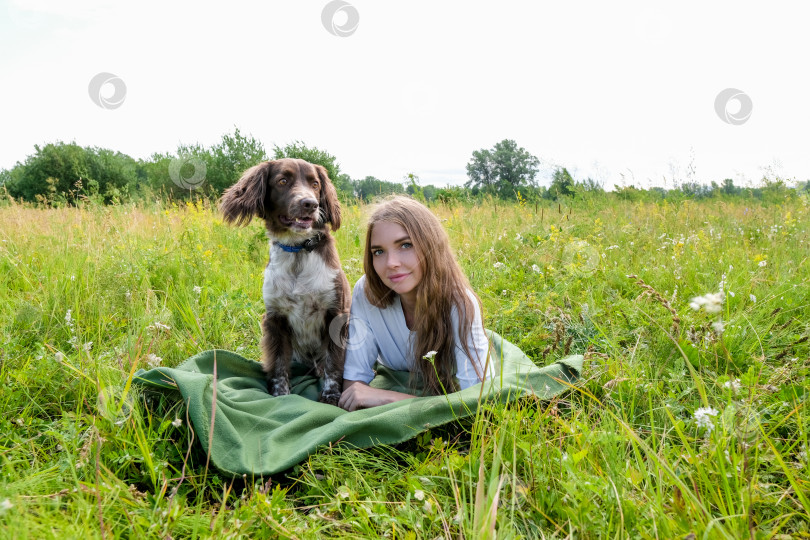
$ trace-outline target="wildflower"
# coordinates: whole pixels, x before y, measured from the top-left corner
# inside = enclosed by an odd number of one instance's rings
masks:
[[[508,293],[508,291],[506,290],[502,290],[502,296],[506,296]]]
[[[176,418],[172,423],[172,425],[176,428],[180,428],[178,427],[182,426],[182,419],[178,418]]]
[[[168,331],[171,329],[170,326],[161,323],[156,321],[153,325],[149,326],[148,328],[155,330],[162,331]]]
[[[750,293],[749,298],[752,303],[756,303],[757,299],[755,295],[751,294]]]
[[[723,333],[724,331],[724,322],[721,320],[712,323],[712,326],[715,332],[719,335]]]
[[[433,509],[432,504],[430,500],[426,500],[423,508],[424,512],[429,514],[432,513]]]
[[[703,296],[694,297],[688,305],[694,310],[698,310],[702,307],[708,313],[718,313],[722,310],[723,294],[721,293],[710,293]]]
[[[6,499],[1,502],[0,503],[0,510],[5,511],[10,510],[13,506],[13,505],[7,497]]]
[[[130,292],[132,291],[126,291],[125,293],[125,297],[127,301],[131,300],[132,293]]]
[[[531,268],[532,268],[532,271],[536,273],[540,273],[541,271],[540,267],[536,264],[533,264]]]
[[[60,362],[64,362],[66,357],[65,356],[63,353],[59,352],[58,351],[55,355],[55,359]]]
[[[763,260],[758,263],[759,268],[760,267],[765,267],[767,265],[767,261],[765,260]]]
[[[726,381],[723,385],[724,388],[730,389],[735,393],[737,393],[741,387],[740,380],[738,379],[731,379],[733,380]]]
[[[72,326],[72,320],[73,322],[72,315],[72,309],[68,309],[66,314],[65,316],[65,320],[68,325],[68,326]]]
[[[430,351],[424,355],[423,358],[428,361],[432,363],[434,362],[434,358],[437,354],[437,351]]]
[[[498,261],[499,262],[494,263],[493,267],[496,269],[499,269],[504,267],[505,266],[502,262]]]
[[[87,352],[91,351],[93,344],[93,342],[88,342],[84,344],[83,349]]]
[[[696,423],[698,427],[705,427],[707,430],[707,434],[711,433],[714,427],[711,417],[713,416],[717,416],[719,410],[709,407],[705,408],[699,408],[694,412],[694,416]]]
[[[193,288],[193,292],[198,295],[201,294],[202,290],[203,289],[199,286],[194,286]]]
[[[163,359],[159,357],[152,353],[150,353],[146,358],[147,363],[150,367],[154,368],[160,366]]]
[[[420,501],[424,500],[425,495],[423,491],[418,489],[414,491],[414,498]]]
[[[22,418],[17,418],[15,422],[16,422],[18,426],[23,426],[24,424],[24,422]]]

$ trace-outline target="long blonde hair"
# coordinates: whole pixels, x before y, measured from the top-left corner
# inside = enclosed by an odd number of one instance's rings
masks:
[[[416,288],[416,304],[413,324],[416,337],[413,348],[414,360],[414,376],[421,377],[426,393],[434,395],[459,390],[456,378],[455,346],[459,344],[471,361],[479,379],[484,380],[480,367],[486,359],[478,357],[468,346],[476,309],[481,307],[481,302],[472,290],[450,247],[448,236],[438,219],[427,207],[409,197],[395,196],[386,199],[377,205],[368,222],[363,263],[366,279],[365,294],[371,304],[381,309],[390,306],[395,298],[395,293],[384,284],[374,269],[371,246],[372,231],[376,223],[385,222],[397,224],[406,231],[416,251],[423,276]],[[461,343],[456,345],[451,313],[455,306],[458,316],[458,335]],[[433,359],[424,358],[429,351],[437,351]],[[479,306],[474,305],[470,292]]]

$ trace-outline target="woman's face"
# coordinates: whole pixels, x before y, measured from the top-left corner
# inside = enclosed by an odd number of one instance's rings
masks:
[[[374,270],[386,286],[403,297],[415,300],[416,288],[421,281],[423,275],[421,265],[412,241],[403,227],[397,224],[383,221],[375,223],[372,229],[370,246]]]

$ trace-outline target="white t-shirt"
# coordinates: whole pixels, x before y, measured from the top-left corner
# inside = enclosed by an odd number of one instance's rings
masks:
[[[349,325],[349,333],[343,378],[347,380],[360,381],[369,384],[374,377],[375,361],[391,369],[401,371],[412,371],[414,362],[412,348],[416,334],[408,329],[399,295],[395,295],[394,301],[388,307],[381,309],[371,304],[366,297],[364,290],[366,276],[362,276],[355,285],[353,292]],[[478,372],[483,374],[489,348],[489,342],[483,330],[481,312],[472,292],[468,291],[475,310],[473,322],[469,337],[468,346],[471,353],[478,357],[472,360],[478,363]],[[481,382],[471,361],[460,344],[458,332],[458,315],[455,306],[452,311],[452,327],[454,331],[456,347],[456,374],[461,390]],[[491,359],[486,376],[489,380],[494,372]]]

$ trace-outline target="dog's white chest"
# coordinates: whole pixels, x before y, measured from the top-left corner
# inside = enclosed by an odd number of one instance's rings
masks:
[[[264,272],[263,297],[267,312],[286,316],[295,333],[299,335],[319,335],[320,331],[312,332],[316,327],[320,328],[324,322],[324,314],[328,306],[333,305],[336,298],[335,279],[339,270],[328,266],[320,255],[312,252],[287,253],[278,248],[271,248],[270,260]]]

